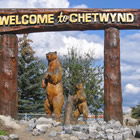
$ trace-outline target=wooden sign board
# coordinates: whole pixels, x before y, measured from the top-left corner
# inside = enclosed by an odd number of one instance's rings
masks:
[[[140,29],[140,9],[0,9],[0,34],[11,33],[19,34],[36,32],[55,31],[61,31],[80,30],[103,30],[110,27],[115,27],[119,29]]]

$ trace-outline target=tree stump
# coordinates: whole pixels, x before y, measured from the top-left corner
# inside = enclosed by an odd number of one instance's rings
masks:
[[[65,110],[64,119],[64,125],[67,125],[71,123],[72,114],[73,102],[73,96],[69,96],[66,102]]]

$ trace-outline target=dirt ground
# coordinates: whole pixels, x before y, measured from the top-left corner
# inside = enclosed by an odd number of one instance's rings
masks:
[[[47,132],[44,134],[39,135],[41,136],[32,136],[32,132],[27,131],[27,126],[25,125],[21,125],[21,128],[17,130],[14,131],[14,133],[18,135],[20,140],[62,140],[57,137],[52,138],[48,137],[49,132],[53,131],[51,130],[59,131],[58,127],[54,128],[47,129]]]

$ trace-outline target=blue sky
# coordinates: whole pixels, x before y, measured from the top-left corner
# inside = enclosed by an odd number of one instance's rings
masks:
[[[74,0],[69,0],[70,4],[70,8],[71,7],[78,5],[84,4],[87,5],[88,8],[130,8],[139,9],[140,7],[140,1],[138,0],[132,0],[134,1],[130,0],[76,0],[78,1]]]
[[[90,49],[95,52],[95,58],[99,60],[103,63],[104,59],[104,53],[103,55],[104,45],[104,31],[82,31],[84,32],[76,31],[70,32],[64,32],[38,33],[30,34],[29,37],[34,41],[32,45],[34,50],[36,51],[36,55],[43,59],[48,51],[57,51],[61,55],[66,54],[68,48],[73,46],[77,48],[82,53]],[[140,102],[140,46],[140,30],[122,30],[120,31],[121,65],[122,88],[123,102],[123,108],[125,112],[130,110],[129,106],[134,106]],[[118,8],[127,8],[140,9],[140,0],[115,0],[117,1],[111,0],[56,0],[0,0],[0,8],[113,8],[117,9]]]

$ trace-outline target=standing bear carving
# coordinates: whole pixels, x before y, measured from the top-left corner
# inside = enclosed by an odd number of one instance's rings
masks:
[[[44,105],[47,116],[51,116],[53,111],[57,120],[58,119],[59,120],[64,101],[63,91],[62,84],[62,68],[59,59],[57,55],[57,52],[48,52],[50,53],[46,54],[46,57],[48,61],[48,67],[47,71],[44,76],[42,80],[42,87],[46,87],[47,97],[47,98]]]
[[[79,114],[83,114],[85,121],[88,117],[88,107],[86,99],[86,94],[83,88],[83,85],[81,84],[77,84],[76,87],[77,92],[76,93],[74,96],[74,102],[77,106],[76,110],[74,112],[74,118],[78,119],[77,118],[81,115]]]

